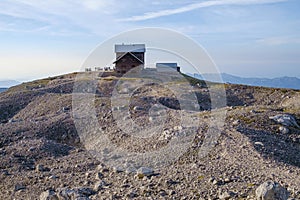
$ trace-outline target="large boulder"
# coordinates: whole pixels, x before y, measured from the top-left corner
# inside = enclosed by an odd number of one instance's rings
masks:
[[[289,192],[278,183],[271,181],[267,181],[258,187],[256,191],[256,196],[257,200],[287,200],[289,196]]]
[[[276,122],[288,127],[292,127],[292,126],[300,128],[300,127],[297,123],[296,119],[292,115],[288,114],[281,114],[277,115],[269,118],[271,119],[275,121],[276,121]]]
[[[142,167],[138,169],[137,172],[138,175],[141,174],[139,175],[150,176],[154,174],[154,170],[150,168],[144,167]]]

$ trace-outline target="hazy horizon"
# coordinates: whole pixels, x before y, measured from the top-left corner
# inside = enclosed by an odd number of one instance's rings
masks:
[[[1,85],[1,82],[11,81],[15,82],[15,83],[11,85],[15,85],[20,84],[24,82],[28,82],[40,79],[62,75],[64,74],[54,74],[50,76],[39,77],[30,79],[0,79],[0,88],[8,88],[12,86],[5,86]],[[220,73],[222,74],[226,74],[232,76],[234,76],[240,78],[250,78],[267,79],[285,78],[296,78],[300,80],[300,77],[292,76],[283,76],[267,77],[255,76],[241,76],[236,74],[232,74],[223,72]],[[72,72],[66,72],[69,73],[73,73],[78,71],[74,71]],[[205,73],[204,74],[205,76]],[[17,82],[19,83],[16,83]]]

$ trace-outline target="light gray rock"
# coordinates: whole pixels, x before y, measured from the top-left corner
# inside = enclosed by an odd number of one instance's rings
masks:
[[[256,145],[263,146],[265,145],[261,142],[255,142],[254,144]]]
[[[54,191],[49,190],[44,192],[40,195],[40,200],[58,200],[58,198]]]
[[[128,174],[134,173],[138,170],[134,167],[132,167],[130,166],[126,168],[125,173]]]
[[[48,177],[48,179],[53,180],[59,179],[58,178],[58,177],[54,175],[52,175]]]
[[[215,180],[213,180],[212,184],[215,185],[219,185],[219,181]]]
[[[180,131],[184,128],[181,126],[175,126],[173,129],[176,131]]]
[[[70,107],[63,107],[62,110],[64,112],[69,112],[71,110]]]
[[[94,185],[94,190],[98,192],[98,191],[102,190],[105,185],[106,187],[106,183],[103,181],[99,181],[95,183],[97,184]]]
[[[25,190],[26,188],[24,185],[20,184],[16,184],[15,187],[14,191],[15,190],[16,191]]]
[[[234,193],[232,192],[223,192],[225,193],[221,193],[219,196],[219,199],[222,200],[227,200],[231,199],[234,195]]]
[[[46,167],[45,169],[44,165],[40,164],[39,163],[36,167],[36,171],[38,172],[42,172],[46,171]]]
[[[137,192],[135,191],[131,191],[126,194],[127,197],[132,199],[133,198],[137,197]]]
[[[268,117],[278,123],[288,127],[290,127],[294,126],[300,128],[300,127],[297,123],[296,119],[292,115],[288,114],[280,114],[272,117]]]
[[[124,171],[125,170],[121,167],[119,166],[115,166],[114,165],[113,170],[115,173],[120,173]]]
[[[142,107],[136,106],[132,109],[135,111],[143,111],[145,109]]]
[[[95,191],[89,188],[77,188],[73,189],[65,188],[61,188],[56,190],[58,191],[57,193],[58,199],[71,200],[89,200],[89,196],[93,195]]]
[[[289,129],[283,126],[281,126],[280,128],[279,126],[279,131],[283,134],[288,134],[289,133]]]
[[[258,187],[256,191],[256,196],[257,200],[287,200],[289,196],[289,192],[278,183],[271,181],[267,181]]]
[[[154,170],[150,168],[144,167],[142,167],[137,170],[137,174],[145,175],[146,176],[150,176],[154,174]]]
[[[239,120],[235,120],[232,124],[234,126],[236,126],[240,124],[240,121]]]

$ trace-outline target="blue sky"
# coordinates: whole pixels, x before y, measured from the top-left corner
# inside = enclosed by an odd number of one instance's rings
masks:
[[[220,71],[246,77],[254,76],[259,77],[300,76],[300,0],[161,0],[130,0],[126,1],[120,0],[53,0],[49,1],[27,0],[1,0],[0,5],[0,80],[6,79],[29,80],[80,70],[82,64],[92,50],[98,45],[109,38],[121,32],[133,29],[147,27],[158,27],[172,29],[190,37],[204,47],[217,65]]]

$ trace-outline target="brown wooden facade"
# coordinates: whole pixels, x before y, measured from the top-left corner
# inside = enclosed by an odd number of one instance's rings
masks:
[[[115,45],[116,61],[114,62],[115,66],[115,70],[117,73],[124,74],[131,70],[136,69],[134,68],[140,69],[144,67],[145,53],[145,45],[143,44],[133,44],[125,45],[127,44],[123,44],[121,45]]]

